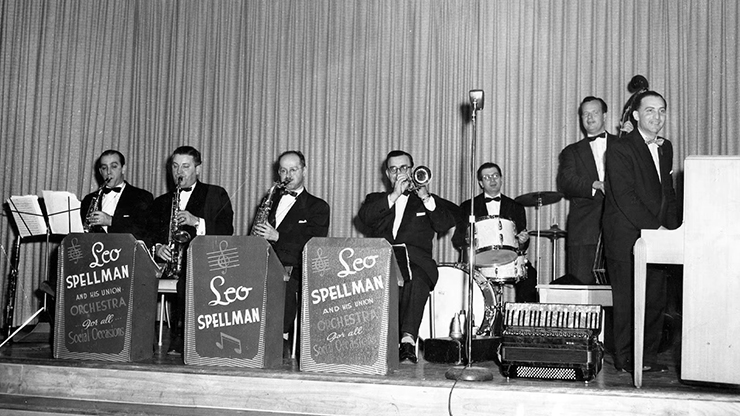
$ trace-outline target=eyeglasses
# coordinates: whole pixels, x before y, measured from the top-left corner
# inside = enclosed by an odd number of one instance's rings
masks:
[[[397,174],[399,172],[404,173],[408,172],[411,168],[411,166],[405,165],[401,165],[403,166],[395,167],[397,166],[392,166],[388,167],[389,172],[393,174]]]
[[[281,175],[286,175],[289,173],[292,175],[296,174],[299,170],[303,169],[303,167],[294,167],[289,169],[281,168],[277,171]]]
[[[487,181],[497,180],[501,178],[501,175],[497,174],[483,175],[481,176],[482,180]]]

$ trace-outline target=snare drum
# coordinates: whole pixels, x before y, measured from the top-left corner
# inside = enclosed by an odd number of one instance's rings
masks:
[[[450,332],[450,326],[453,316],[462,310],[468,312],[467,303],[469,278],[468,273],[456,267],[447,265],[440,265],[438,269],[439,273],[439,279],[426,305],[425,310],[419,330],[419,337],[423,339],[447,337]],[[484,316],[484,300],[482,292],[474,282],[475,287],[473,291],[473,312],[475,323],[479,324]],[[433,311],[430,305],[434,305]]]
[[[484,276],[494,283],[504,284],[511,283],[516,283],[527,278],[526,260],[524,255],[522,255],[515,258],[515,260],[506,264],[496,264],[491,266],[479,267],[478,269],[481,273]]]
[[[475,225],[475,237],[474,241],[475,255],[475,261],[477,265],[483,265],[506,264],[515,260],[517,256],[518,245],[518,241],[516,237],[516,226],[513,221],[497,216],[488,216],[484,217],[477,217]]]

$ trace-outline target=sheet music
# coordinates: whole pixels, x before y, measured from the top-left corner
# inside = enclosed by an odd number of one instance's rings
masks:
[[[47,225],[39,204],[37,195],[25,195],[23,196],[11,196],[7,201],[20,234],[21,238],[39,235],[45,235],[47,232]]]
[[[52,234],[56,234],[65,235],[73,232],[78,233],[84,232],[81,217],[79,212],[81,203],[74,194],[67,191],[55,191],[43,190],[42,192]]]

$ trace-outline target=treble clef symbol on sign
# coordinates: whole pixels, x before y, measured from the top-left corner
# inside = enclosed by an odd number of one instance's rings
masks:
[[[228,267],[229,261],[226,252],[228,248],[228,243],[225,239],[219,243],[219,254],[217,258],[217,264],[219,268],[225,271]]]

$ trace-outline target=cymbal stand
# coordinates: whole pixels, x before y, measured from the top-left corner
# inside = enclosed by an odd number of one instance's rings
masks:
[[[458,366],[448,369],[445,375],[446,379],[472,381],[485,381],[493,379],[493,374],[488,368],[472,366],[473,309],[473,295],[475,263],[475,250],[474,246],[475,232],[474,198],[475,198],[477,179],[475,161],[475,151],[477,135],[476,118],[476,114],[483,106],[483,91],[479,90],[474,90],[470,92],[472,108],[472,113],[471,118],[473,129],[473,133],[471,141],[470,162],[471,179],[470,194],[470,208],[469,223],[468,227],[470,239],[468,246],[468,307],[466,323],[466,350],[467,362],[465,366]],[[480,94],[474,96],[474,92]]]
[[[535,268],[539,270],[540,260],[541,260],[540,255],[540,243],[541,237],[540,233],[541,227],[540,214],[540,210],[543,205],[542,199],[541,195],[537,197],[537,202],[535,206],[536,221],[537,231],[536,238],[537,236],[536,251]]]

